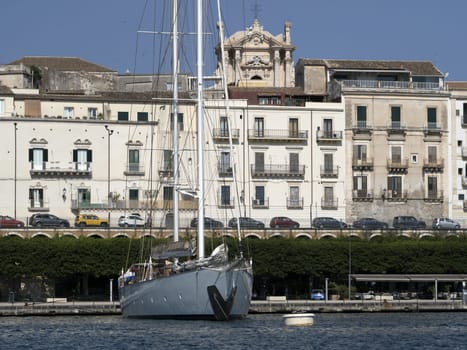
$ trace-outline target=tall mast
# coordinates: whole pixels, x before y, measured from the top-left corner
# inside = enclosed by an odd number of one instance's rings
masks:
[[[173,16],[172,21],[173,25],[172,32],[173,56],[172,61],[173,85],[173,114],[172,118],[173,132],[173,154],[172,158],[173,166],[173,222],[173,237],[174,241],[179,241],[179,213],[178,188],[179,184],[178,163],[179,158],[178,141],[179,134],[178,131],[178,58],[178,4],[177,0],[173,0],[172,4],[173,4],[172,14]]]
[[[204,163],[203,140],[204,136],[203,115],[204,104],[203,100],[203,43],[202,0],[197,0],[197,128],[198,136],[197,140],[198,166],[198,258],[200,259],[204,258],[204,178]]]

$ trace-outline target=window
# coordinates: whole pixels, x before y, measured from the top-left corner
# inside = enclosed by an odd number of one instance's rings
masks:
[[[465,124],[467,123],[467,103],[463,103],[463,110],[462,119],[462,123]]]
[[[458,196],[458,200],[459,200],[463,201],[464,199],[464,194],[459,194]]]
[[[139,168],[140,166],[139,154],[139,150],[137,149],[129,149],[128,152],[128,170],[131,171],[136,172],[140,170]]]
[[[401,150],[401,146],[391,146],[391,157],[392,163],[401,164],[402,162]]]
[[[227,117],[223,116],[221,117],[220,118],[219,124],[220,126],[220,136],[223,137],[228,137],[229,135],[229,128],[228,121]]]
[[[163,153],[163,170],[166,171],[171,171],[173,167],[173,161],[172,155],[173,157],[173,151],[171,150],[164,150]]]
[[[437,127],[437,113],[436,108],[429,107],[428,109],[427,107],[427,128],[430,129],[436,129]]]
[[[92,108],[88,108],[87,115],[89,119],[91,119],[95,120],[97,117],[97,108],[94,108],[90,107]]]
[[[367,126],[367,110],[366,106],[357,106],[357,127],[360,128],[366,128]]]
[[[428,194],[428,198],[437,198],[438,195],[437,190],[437,177],[432,176],[428,176],[427,180]]]
[[[463,173],[463,169],[462,168],[458,168],[458,175],[462,175]]]
[[[137,115],[137,121],[142,122],[147,122],[148,120],[148,112],[138,112]]]
[[[290,186],[289,189],[290,201],[289,206],[294,207],[300,207],[301,205],[299,187],[297,186]]]
[[[67,119],[74,118],[74,108],[72,107],[64,107],[64,118]]]
[[[389,197],[398,198],[402,197],[402,177],[400,176],[389,176],[388,179],[388,183]]]
[[[354,176],[353,179],[353,185],[354,197],[359,198],[363,198],[367,197],[367,176],[365,175],[362,175],[358,176]]]
[[[129,119],[129,114],[130,113],[121,111],[117,113],[118,121],[128,121]]]
[[[257,205],[261,205],[261,206],[265,205],[265,187],[263,186],[256,186],[255,189],[255,204]]]
[[[0,99],[0,116],[4,115],[5,111],[5,101],[2,99]]]
[[[298,119],[296,118],[289,118],[289,137],[298,137],[299,135],[298,123]]]
[[[178,125],[178,129],[179,131],[183,131],[184,129],[184,117],[183,113],[178,113],[177,120]],[[171,113],[170,118],[170,124],[171,130],[174,130],[173,125],[173,113]]]
[[[139,190],[137,189],[129,189],[129,204],[130,208],[138,208],[139,194]]]
[[[334,194],[333,187],[329,186],[325,186],[327,187],[324,187],[324,205],[327,207],[333,207],[334,205]]]
[[[173,199],[173,187],[171,186],[165,186],[163,189],[163,200],[166,201],[172,201]]]
[[[331,153],[327,153],[325,154],[324,155],[324,173],[327,174],[333,174],[333,154]]]
[[[367,158],[367,145],[355,145],[354,148],[354,159],[356,160],[365,161]]]
[[[333,123],[332,119],[324,119],[323,122],[323,134],[324,138],[333,138]]]
[[[78,207],[88,206],[91,202],[91,193],[89,189],[85,188],[78,188]]]
[[[89,163],[92,162],[92,150],[82,149],[77,149],[73,150],[73,161],[75,164],[75,168],[78,170],[85,171],[89,169]]]
[[[256,152],[255,155],[255,172],[264,172],[264,153],[262,152]]]
[[[264,118],[255,118],[254,121],[255,133],[255,137],[264,137]]]
[[[41,188],[30,188],[29,190],[29,194],[30,208],[43,208],[44,206],[44,199],[43,201],[44,195],[44,190]]]
[[[401,110],[400,106],[391,106],[391,128],[397,129],[401,128]]]
[[[227,206],[231,205],[230,190],[230,186],[224,185],[222,186],[221,187],[221,196],[220,201],[221,199],[221,205],[226,206]]]
[[[36,170],[45,170],[46,166],[46,164],[48,161],[48,151],[47,149],[37,148],[32,148],[34,149],[29,149],[29,162],[31,162],[31,169]]]
[[[437,161],[437,147],[435,146],[428,146],[428,163],[431,164],[435,164]]]
[[[233,172],[232,171],[230,164],[230,152],[221,152],[220,161],[220,172],[224,173],[228,172],[229,173]]]
[[[411,160],[413,164],[419,163],[418,162],[418,155],[416,154],[411,154]]]
[[[290,173],[299,173],[299,154],[297,153],[290,153],[289,156],[289,169]]]

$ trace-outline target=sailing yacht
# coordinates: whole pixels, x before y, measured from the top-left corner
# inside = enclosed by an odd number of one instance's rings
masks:
[[[174,241],[169,243],[153,247],[150,255],[145,262],[134,264],[118,278],[121,311],[124,317],[186,319],[202,319],[227,320],[246,317],[251,303],[253,277],[251,262],[244,257],[241,249],[238,257],[229,259],[227,244],[222,244],[215,248],[209,256],[204,257],[204,220],[198,220],[197,237],[196,241],[179,241],[177,232],[174,232]],[[203,101],[202,18],[202,0],[197,0],[197,79],[198,83],[197,100],[197,116],[198,140],[197,145],[198,165],[198,218],[204,218],[204,183],[203,130]],[[177,45],[176,40],[178,30],[176,24],[177,1],[173,0],[173,30],[174,62],[176,62]],[[177,117],[177,82],[177,64],[173,63],[174,77],[174,116]],[[174,229],[178,226],[176,222],[178,216],[174,213],[175,222]],[[178,165],[174,163],[174,174],[176,174]],[[178,208],[174,201],[174,212]],[[179,138],[175,134],[174,141]],[[239,233],[239,247],[241,238]]]

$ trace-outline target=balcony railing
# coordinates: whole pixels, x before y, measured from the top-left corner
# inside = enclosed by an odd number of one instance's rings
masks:
[[[441,85],[437,82],[421,82],[399,81],[391,81],[369,80],[339,80],[340,84],[343,89],[403,89],[426,90],[441,90]]]
[[[29,204],[28,211],[34,212],[38,212],[49,211],[49,208],[48,201],[46,201],[42,199],[39,200],[29,199]]]
[[[343,133],[342,131],[324,130],[318,130],[316,133],[316,141],[319,143],[341,143],[343,138]]]
[[[139,163],[128,163],[124,172],[125,175],[131,175],[144,176],[145,172],[144,170],[144,166]]]
[[[429,172],[442,172],[444,168],[444,159],[439,158],[433,159],[432,159],[429,158],[424,160],[424,164],[423,165],[424,171]]]
[[[465,176],[463,176],[461,182],[462,182],[462,186],[465,187],[467,187],[467,177]]]
[[[352,195],[352,200],[355,201],[365,202],[369,202],[373,201],[374,198],[373,191],[370,191],[366,189],[363,189],[359,190],[353,190]]]
[[[352,166],[353,170],[372,170],[374,162],[373,163],[373,158],[368,157],[362,158],[353,157],[352,162]]]
[[[406,202],[408,197],[407,191],[403,191],[391,190],[387,190],[385,194],[385,199],[390,202]]]
[[[269,207],[269,198],[253,198],[250,200],[252,200],[251,204],[253,209],[268,209]]]
[[[387,167],[389,172],[392,173],[403,173],[407,172],[408,166],[408,159],[392,158],[387,160]]]
[[[338,208],[338,199],[332,198],[322,198],[321,201],[321,209],[326,210],[337,210]]]
[[[91,177],[92,171],[91,162],[70,162],[62,166],[60,162],[44,162],[40,163],[30,162],[31,164],[30,173],[31,177],[48,177],[52,178],[67,177],[80,177],[82,178]]]
[[[234,197],[231,197],[227,198],[223,196],[220,196],[218,202],[218,207],[221,208],[234,208],[235,206],[235,202]]]
[[[135,200],[113,200],[109,202],[107,201],[94,202],[90,201],[86,201],[73,199],[71,202],[71,210],[84,209],[82,210],[91,209],[100,209],[104,210],[115,209],[161,209],[173,209],[173,200]],[[193,210],[197,208],[197,200],[185,200],[181,199],[183,200],[179,200],[179,209],[184,210]]]
[[[324,178],[334,178],[338,177],[339,169],[339,167],[338,166],[334,167],[321,166],[320,169],[320,176]]]
[[[286,203],[287,209],[303,209],[304,205],[304,199],[302,198],[291,198],[287,197],[286,199]]]
[[[251,141],[261,142],[262,141],[276,141],[299,142],[306,142],[308,138],[308,130],[293,130],[283,129],[279,130],[273,129],[248,129],[248,139]]]
[[[442,131],[441,125],[434,122],[428,122],[425,127],[424,130],[424,132],[427,136],[427,134],[431,135],[440,136]]]
[[[444,193],[441,189],[440,191],[430,191],[425,194],[425,196],[424,200],[427,202],[443,202],[444,200]]]
[[[263,164],[251,164],[251,173],[253,177],[272,177],[295,178],[300,178],[304,176],[305,172],[305,165],[295,165],[285,164],[281,165]]]
[[[219,163],[218,166],[218,173],[220,177],[232,177],[233,175],[233,171],[232,167],[223,163]]]
[[[226,128],[214,128],[213,131],[213,139],[216,140],[220,141],[220,140],[224,141],[228,141],[229,139],[229,130]],[[240,135],[239,129],[232,129],[232,139],[234,140],[238,140],[239,138],[239,133]]]
[[[167,166],[162,166],[159,170],[159,177],[162,178],[172,178],[173,176],[173,166],[169,165]]]

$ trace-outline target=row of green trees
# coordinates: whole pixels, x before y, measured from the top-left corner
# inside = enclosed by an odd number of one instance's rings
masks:
[[[357,239],[319,240],[302,240],[272,239],[270,240],[245,240],[243,244],[246,256],[252,256],[254,271],[254,291],[259,296],[270,294],[285,294],[299,297],[307,294],[312,287],[323,287],[325,277],[337,285],[346,285],[349,271],[354,274],[377,273],[447,274],[456,273],[467,273],[467,239],[451,239],[435,240],[383,239],[379,241],[362,241]],[[115,239],[67,238],[45,239],[46,238],[24,239],[7,237],[0,239],[0,299],[6,300],[8,291],[14,290],[18,293],[21,283],[38,278],[48,281],[56,297],[81,296],[91,294],[104,294],[109,288],[108,283],[109,279],[116,280],[122,269],[126,269],[131,263],[140,261],[150,245],[147,241],[122,238]],[[232,240],[228,240],[231,255],[238,254],[236,243]],[[208,252],[221,241],[208,241],[206,251]]]

